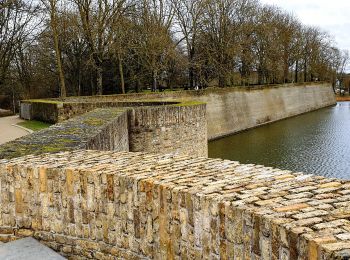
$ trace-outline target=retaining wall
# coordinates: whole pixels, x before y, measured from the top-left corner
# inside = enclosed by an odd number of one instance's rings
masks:
[[[145,106],[149,107],[156,106],[160,106],[180,104],[182,102],[174,101],[163,102],[161,101],[126,101],[110,100],[101,98],[101,99],[92,100],[88,101],[60,101],[56,99],[38,100],[27,100],[21,101],[21,109],[20,118],[28,120],[37,120],[46,122],[51,123],[58,123],[83,114],[98,108],[110,108],[117,107],[121,108],[126,107],[141,107]]]
[[[290,84],[249,88],[234,88],[212,89],[193,91],[168,92],[149,94],[136,94],[104,96],[84,97],[71,97],[61,100],[53,114],[58,114],[58,121],[67,119],[74,115],[85,112],[93,106],[112,105],[116,102],[129,101],[132,106],[131,100],[150,100],[154,99],[159,100],[176,101],[174,100],[188,101],[193,100],[203,102],[207,104],[208,139],[210,140],[268,123],[304,113],[332,105],[336,103],[335,97],[330,83],[318,83],[294,84]],[[48,116],[43,115],[33,108],[33,116],[42,119]],[[24,101],[23,104],[31,103],[31,101]],[[52,102],[57,102],[57,99],[51,99]],[[33,107],[37,105],[33,102]]]
[[[43,130],[0,146],[0,158],[13,158],[30,154],[39,154],[47,152],[69,151],[79,149],[85,149],[119,151],[130,151],[156,152],[198,156],[208,156],[206,109],[206,105],[201,103],[186,103],[174,104],[170,102],[165,105],[159,105],[160,103],[150,102],[146,105],[152,104],[157,106],[142,106],[146,103],[139,102],[140,107],[128,108],[100,108],[55,125]],[[40,107],[47,103],[39,102],[32,107]],[[122,106],[115,101],[114,106],[118,107]],[[48,110],[42,114],[49,115]],[[48,108],[55,107],[51,103]],[[95,106],[101,105],[101,102]]]
[[[0,240],[4,242],[23,237],[33,236],[60,253],[73,259],[271,259],[350,259],[350,182],[309,175],[304,175],[256,165],[242,165],[236,162],[215,159],[179,157],[138,153],[120,153],[89,151],[75,151],[51,155],[32,156],[0,161]]]
[[[161,153],[184,154],[195,156],[208,156],[206,106],[203,104],[199,104],[194,106],[179,106],[147,107],[129,108],[129,135],[130,151],[137,152],[145,151],[153,153]]]

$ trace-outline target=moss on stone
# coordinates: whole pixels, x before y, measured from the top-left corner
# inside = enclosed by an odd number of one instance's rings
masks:
[[[25,103],[39,103],[54,104],[62,104],[65,102],[53,100],[37,99],[31,99],[29,100],[23,100],[20,102]]]
[[[177,104],[172,105],[174,106],[181,107],[190,106],[203,105],[207,104],[205,102],[197,101],[185,101],[184,102],[180,102]]]
[[[91,126],[99,126],[103,125],[105,121],[99,118],[91,118],[84,120],[83,123]]]

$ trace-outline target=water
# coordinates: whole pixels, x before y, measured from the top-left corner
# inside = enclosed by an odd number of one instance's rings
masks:
[[[340,102],[335,106],[319,110],[264,126],[210,142],[209,145],[209,157],[228,159],[238,161],[242,163],[251,163],[291,170],[295,171],[345,179],[350,180],[350,102]]]

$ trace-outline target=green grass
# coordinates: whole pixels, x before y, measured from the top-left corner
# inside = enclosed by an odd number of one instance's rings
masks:
[[[53,100],[37,99],[31,99],[29,100],[24,100],[20,102],[25,103],[39,103],[54,104],[62,104],[65,102]]]
[[[18,123],[17,125],[19,125],[28,129],[35,131],[37,131],[50,127],[52,124],[41,122],[42,121],[28,120],[30,121],[26,121]]]

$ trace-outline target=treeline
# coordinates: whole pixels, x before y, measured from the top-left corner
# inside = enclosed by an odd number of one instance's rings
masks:
[[[146,88],[154,90],[178,87],[191,88],[213,86],[224,87],[228,86],[315,81],[335,81],[339,75],[343,75],[348,58],[347,52],[338,49],[329,34],[315,27],[305,26],[291,14],[274,6],[262,5],[259,1],[251,0],[31,0],[2,0],[0,4],[0,93],[17,98],[32,98],[48,96],[85,95],[138,92]]]

